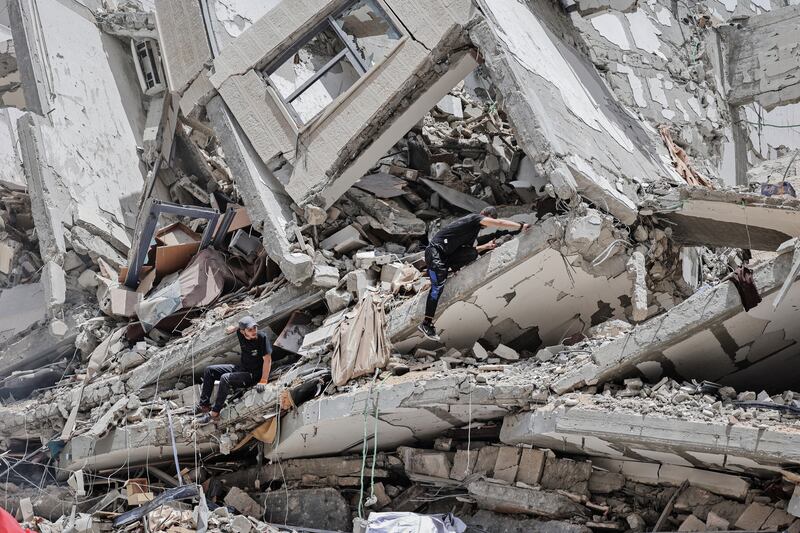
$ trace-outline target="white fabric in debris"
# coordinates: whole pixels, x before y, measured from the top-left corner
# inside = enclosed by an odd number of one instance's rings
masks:
[[[389,363],[390,345],[386,330],[385,302],[391,296],[367,290],[364,296],[351,312],[346,315],[343,321],[339,323],[333,337],[334,348],[331,363],[332,378],[335,385],[340,386],[359,376],[370,374],[377,368],[383,368]]]
[[[419,533],[463,533],[466,529],[464,522],[451,514],[439,515],[424,515],[407,512],[385,512],[381,513],[370,513],[366,533],[393,533],[403,531]]]

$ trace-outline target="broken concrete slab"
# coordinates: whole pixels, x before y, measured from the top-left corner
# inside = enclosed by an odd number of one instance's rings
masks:
[[[470,213],[478,213],[490,204],[488,203],[456,190],[440,184],[434,181],[421,177],[421,181],[438,194],[444,200],[448,203]]]
[[[647,202],[647,206],[652,208],[658,215],[671,223],[672,237],[677,242],[686,246],[734,247],[746,249],[775,251],[784,242],[800,234],[800,223],[798,219],[800,200],[775,197],[766,197],[760,194],[731,191],[717,191],[701,187],[678,189],[670,194]]]
[[[450,277],[442,294],[437,312],[436,326],[446,346],[462,349],[471,348],[479,338],[494,343],[510,343],[527,331],[538,329],[538,336],[547,345],[558,344],[562,339],[591,321],[601,305],[612,316],[623,316],[618,297],[629,292],[629,282],[623,274],[612,278],[595,277],[581,268],[567,268],[560,252],[549,247],[563,235],[563,226],[559,219],[551,218],[479,258]],[[413,337],[416,325],[422,321],[427,294],[426,290],[404,302],[388,314],[388,333],[401,351],[407,350],[419,343],[419,337]],[[538,294],[536,299],[524,298],[519,295]],[[578,255],[567,260],[575,263]]]
[[[483,481],[474,481],[468,485],[469,494],[475,499],[480,508],[503,513],[521,513],[550,518],[572,518],[586,514],[585,509],[571,500],[566,496],[553,492],[516,487]]]
[[[8,310],[14,309],[13,313],[5,313],[0,321],[0,344],[6,345],[17,335],[28,330],[37,324],[45,321],[48,315],[45,292],[42,283],[37,282],[4,289],[0,289],[0,308]]]
[[[797,438],[793,430],[778,426],[766,429],[741,425],[730,425],[726,422],[713,423],[649,414],[618,412],[613,413],[579,407],[545,406],[531,412],[510,416],[504,420],[500,440],[508,445],[527,444],[550,449],[560,442],[561,449],[578,454],[616,459],[640,460],[648,454],[658,455],[662,463],[680,466],[691,465],[711,469],[724,469],[731,472],[761,471],[768,473],[784,463],[800,463],[800,456],[791,451]],[[739,498],[748,485],[743,482],[733,483],[729,477],[722,478],[728,486],[709,485],[708,490],[723,490],[728,495],[734,494]],[[657,475],[659,469],[657,464],[652,474]],[[687,475],[683,471],[675,476]],[[665,468],[664,475],[671,471]]]
[[[332,250],[340,254],[347,253],[362,248],[368,244],[363,240],[360,232],[352,225],[349,225],[321,242],[320,247],[324,250]]]
[[[800,70],[800,53],[798,53],[796,40],[787,41],[786,37],[796,26],[800,13],[798,6],[787,6],[745,18],[735,31],[723,31],[722,36],[729,49],[729,59],[728,82],[730,86],[729,103],[733,105],[743,105],[755,101],[768,110],[800,100],[800,85],[797,80],[797,75]]]

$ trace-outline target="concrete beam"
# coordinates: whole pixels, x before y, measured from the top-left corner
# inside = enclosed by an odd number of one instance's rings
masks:
[[[293,224],[293,213],[290,207],[291,199],[285,195],[282,185],[255,152],[252,146],[221,97],[217,96],[212,99],[207,106],[207,112],[225,153],[226,159],[241,195],[246,201],[246,206],[252,220],[263,225],[260,229],[263,239],[264,246],[270,258],[279,266],[290,283],[299,284],[313,276],[313,259],[306,254],[292,252],[290,243],[287,237]]]
[[[379,450],[391,450],[401,445],[412,445],[430,440],[448,429],[460,427],[474,421],[484,421],[500,418],[525,404],[535,386],[531,383],[499,387],[483,384],[476,384],[473,377],[465,372],[434,373],[430,372],[416,372],[400,377],[391,377],[375,385],[371,394],[369,386],[363,386],[352,392],[317,398],[302,405],[282,418],[279,439],[267,454],[270,459],[284,459],[345,454],[359,451],[364,435],[366,409],[367,440],[375,439],[375,427],[377,422],[378,446]]]
[[[660,218],[670,221],[674,240],[679,243],[688,246],[728,247],[747,249],[775,251],[783,242],[800,235],[800,201],[792,198],[776,197],[766,197],[759,194],[730,191],[720,191],[697,187],[679,189],[668,195],[646,203],[652,206]]]
[[[624,460],[643,460],[658,457],[661,463],[746,473],[755,472],[771,473],[787,463],[800,465],[800,435],[790,426],[778,424],[765,428],[756,426],[734,425],[724,422],[696,421],[654,414],[610,412],[606,409],[588,409],[580,406],[567,407],[563,406],[548,406],[504,418],[499,440],[508,445],[529,444],[570,453]]]

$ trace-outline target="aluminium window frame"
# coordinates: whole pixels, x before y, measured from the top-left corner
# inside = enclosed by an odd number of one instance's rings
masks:
[[[351,0],[342,7],[328,15],[300,38],[266,67],[261,70],[262,75],[268,85],[295,122],[297,126],[301,128],[313,122],[332,102],[319,111],[316,115],[307,121],[303,121],[293,107],[292,102],[305,92],[308,88],[324,76],[333,66],[346,57],[359,75],[359,80],[365,76],[371,67],[360,56],[358,50],[351,41],[349,36],[336,24],[335,19],[360,0]],[[271,79],[271,75],[303,47],[328,28],[332,29],[344,45],[344,49],[339,52],[287,97],[283,96]],[[405,35],[396,21],[380,0],[373,0],[383,17],[387,21],[402,40]]]

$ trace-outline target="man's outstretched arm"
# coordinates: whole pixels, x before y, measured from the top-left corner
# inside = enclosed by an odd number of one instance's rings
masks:
[[[480,224],[485,227],[491,227],[507,229],[509,230],[526,231],[530,228],[530,225],[505,219],[494,219],[489,217],[485,217],[481,220]]]

